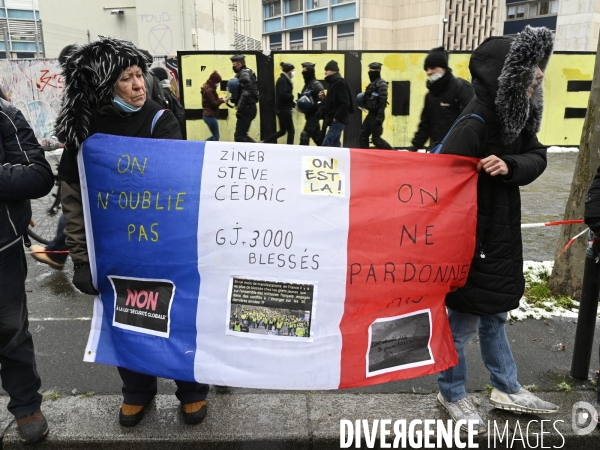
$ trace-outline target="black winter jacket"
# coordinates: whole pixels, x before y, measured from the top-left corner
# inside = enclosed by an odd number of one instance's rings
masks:
[[[278,111],[285,110],[292,110],[295,105],[293,93],[293,86],[292,82],[289,77],[285,73],[281,73],[281,74],[276,83],[276,108]]]
[[[324,126],[329,126],[333,123],[333,119],[346,125],[350,122],[348,115],[353,113],[352,95],[349,87],[346,81],[339,73],[335,73],[324,78],[329,84],[324,106],[323,116],[324,120]]]
[[[480,158],[495,155],[503,160],[509,168],[509,175],[493,177],[484,172],[480,173],[478,183],[478,209],[475,251],[465,287],[447,295],[446,304],[450,309],[478,315],[489,315],[508,311],[517,308],[524,291],[523,261],[521,231],[521,204],[519,187],[533,182],[546,169],[546,149],[537,139],[535,133],[539,127],[542,93],[540,86],[529,101],[526,95],[527,89],[532,82],[537,65],[544,71],[553,48],[551,33],[529,33],[532,29],[528,27],[510,48],[513,39],[506,37],[488,38],[472,55],[470,65],[476,95],[461,114],[475,113],[484,118],[485,125],[475,118],[465,119],[455,127],[443,147],[441,152]],[[507,114],[501,108],[519,108],[525,104],[524,111]],[[527,39],[537,40],[539,45],[533,45]],[[521,73],[520,77],[510,77],[514,73]]]
[[[259,94],[256,77],[253,71],[245,66],[243,66],[237,74],[236,72],[236,78],[238,78],[240,84],[239,93],[239,99],[236,105],[239,111],[243,113],[245,108],[250,105],[255,104],[259,101]]]
[[[147,100],[138,112],[123,115],[116,112],[110,104],[92,109],[89,137],[96,133],[145,138],[166,139],[174,139],[178,140],[182,138],[181,130],[176,118],[170,110],[164,110],[156,122],[152,131],[152,122],[162,108],[152,100]],[[63,151],[59,167],[59,179],[66,182],[79,184],[79,175],[77,159],[78,148],[67,145]]]
[[[20,111],[6,100],[0,99],[0,252],[12,244],[16,244],[25,233],[31,219],[31,210],[30,199],[42,197],[49,193],[54,183],[52,171],[36,138],[34,133]]]
[[[473,98],[474,92],[473,86],[468,81],[454,76],[449,68],[442,78],[432,83],[428,81],[427,86],[429,90],[425,97],[425,101],[418,129],[412,141],[412,146],[418,149],[423,148],[429,138],[429,148],[435,143],[441,142],[450,129],[452,125],[469,102]]]

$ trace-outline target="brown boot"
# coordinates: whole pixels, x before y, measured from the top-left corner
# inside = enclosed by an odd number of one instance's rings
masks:
[[[207,405],[205,400],[202,401],[184,404],[182,404],[183,417],[186,424],[197,424],[203,421],[207,414]]]
[[[123,403],[120,410],[119,415],[119,422],[122,426],[131,427],[135,426],[140,422],[144,415],[145,406],[131,405]]]
[[[33,444],[43,440],[47,435],[49,431],[48,423],[40,410],[39,410],[31,414],[17,418],[18,433],[21,441],[25,444]]]

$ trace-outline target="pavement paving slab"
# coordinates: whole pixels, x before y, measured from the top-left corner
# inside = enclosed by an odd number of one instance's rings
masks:
[[[157,395],[147,409],[145,417],[136,427],[130,428],[121,427],[118,423],[118,413],[122,398],[117,395],[104,395],[88,397],[73,396],[45,402],[42,407],[51,428],[50,433],[44,443],[37,448],[76,449],[108,448],[112,450],[129,449],[185,449],[190,448],[225,449],[299,449],[308,448],[308,424],[306,399],[305,395],[283,394],[270,396],[253,394],[241,395],[221,395],[213,397],[209,403],[209,411],[204,423],[197,425],[186,425],[181,417],[180,404],[173,395]],[[22,449],[14,423],[3,436],[2,449]]]

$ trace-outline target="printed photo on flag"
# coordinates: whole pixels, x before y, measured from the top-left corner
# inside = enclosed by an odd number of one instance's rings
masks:
[[[433,358],[430,347],[431,333],[431,312],[427,310],[389,318],[378,319],[372,324],[369,330],[369,344],[367,358],[368,365],[367,370],[367,376],[372,376],[405,368],[414,367],[433,363]]]
[[[300,338],[307,342],[311,342],[311,319],[316,301],[316,283],[310,284],[299,282],[292,282],[261,280],[239,277],[231,277],[229,292],[229,302],[228,321],[226,333],[240,337],[259,339],[280,339],[289,340],[295,338]]]

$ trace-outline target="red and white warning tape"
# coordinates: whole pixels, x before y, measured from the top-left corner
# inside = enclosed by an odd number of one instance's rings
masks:
[[[571,220],[565,220],[557,221],[542,223],[522,224],[521,227],[522,229],[527,228],[545,227],[550,226],[566,225],[583,223],[585,221],[582,219],[575,219]]]

